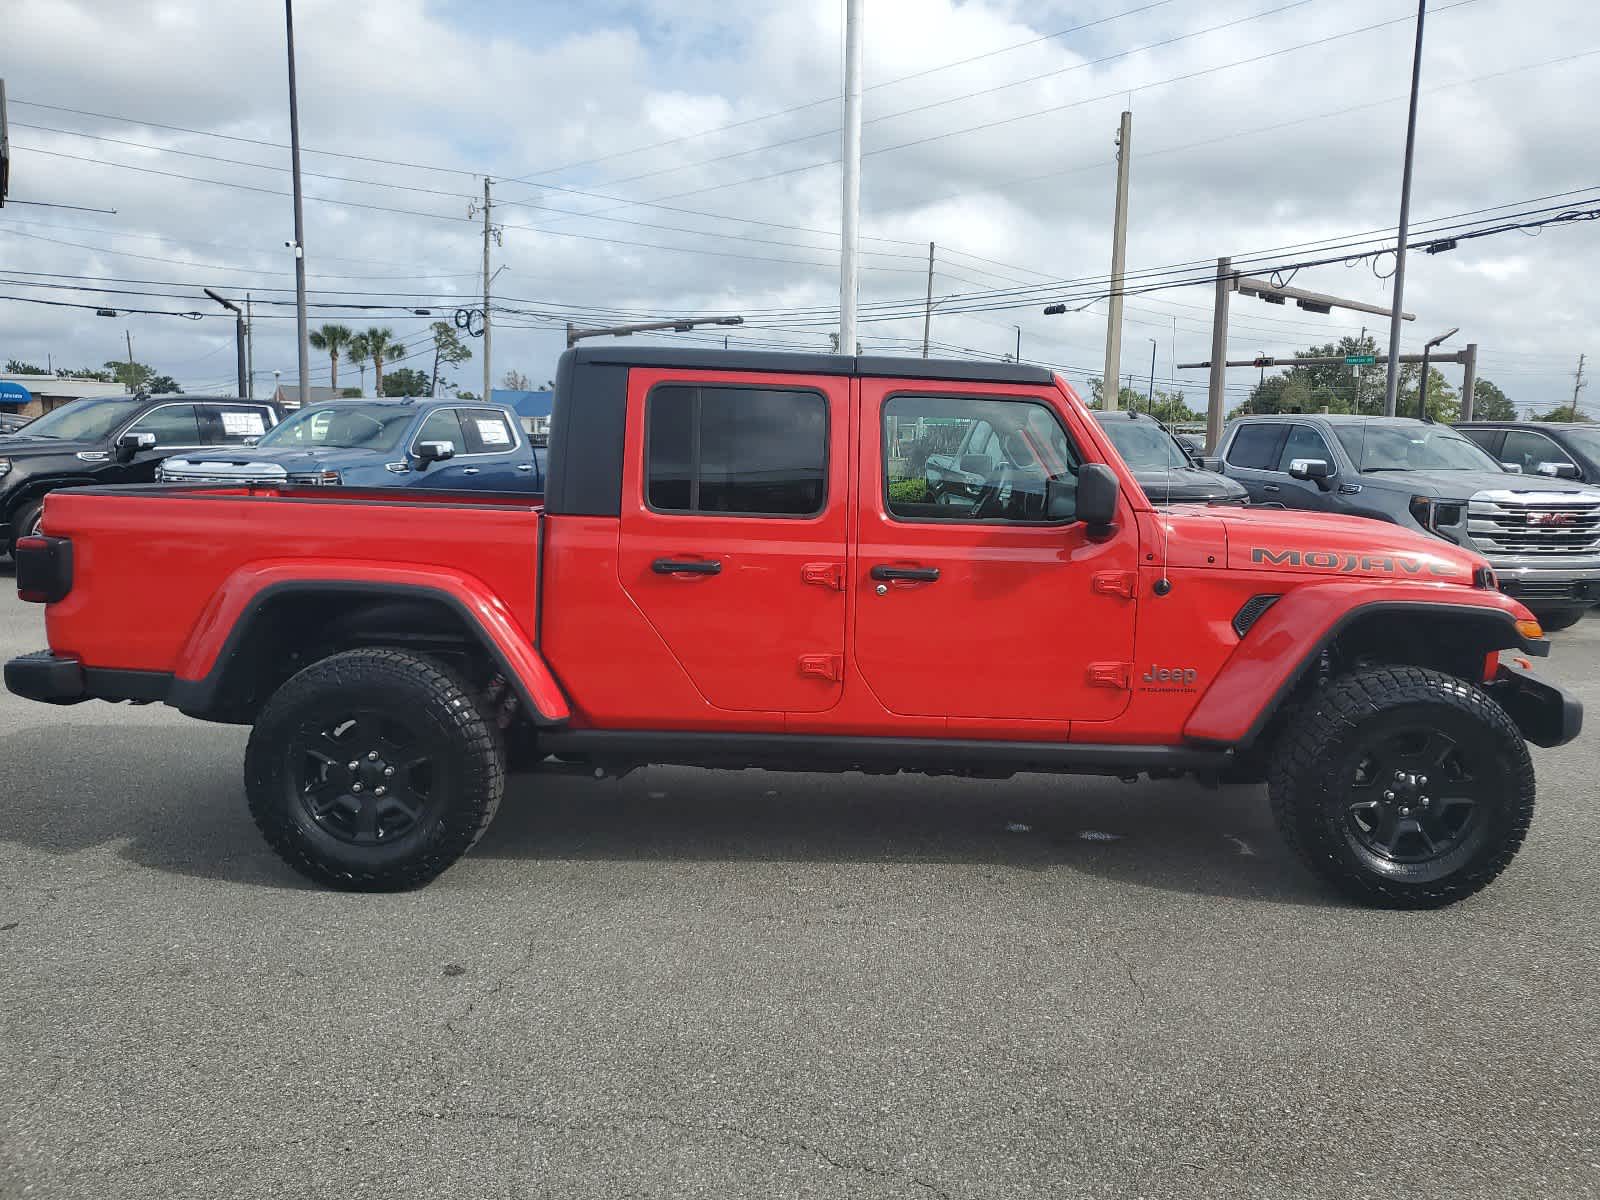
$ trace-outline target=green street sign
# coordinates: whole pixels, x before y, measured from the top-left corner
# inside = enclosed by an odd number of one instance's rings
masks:
[[[1374,355],[1347,355],[1344,359],[1345,364],[1354,366],[1374,364],[1376,360]]]

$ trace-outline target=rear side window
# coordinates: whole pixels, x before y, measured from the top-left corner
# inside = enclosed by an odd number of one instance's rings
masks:
[[[1272,424],[1248,424],[1240,427],[1229,446],[1226,461],[1231,466],[1247,469],[1276,470],[1287,431],[1286,427]]]
[[[467,452],[473,454],[492,453],[505,453],[514,449],[518,439],[505,414],[493,409],[469,409],[462,412],[461,421],[467,444]]]
[[[202,407],[207,418],[205,423],[208,444],[241,445],[249,439],[264,436],[273,426],[268,411],[258,406],[215,404]]]
[[[663,385],[651,391],[646,404],[646,489],[649,506],[664,512],[802,517],[820,514],[826,499],[827,403],[821,394],[808,391],[718,386]]]

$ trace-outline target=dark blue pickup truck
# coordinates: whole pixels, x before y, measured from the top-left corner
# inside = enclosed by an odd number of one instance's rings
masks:
[[[162,462],[157,478],[164,482],[259,483],[544,492],[544,464],[509,407],[452,399],[336,401],[302,409],[249,446],[175,456]]]

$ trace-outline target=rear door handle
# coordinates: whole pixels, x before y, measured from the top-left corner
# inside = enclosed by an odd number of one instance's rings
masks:
[[[870,571],[871,579],[883,581],[908,581],[931,582],[940,579],[940,570],[936,567],[897,567],[879,564],[872,567]]]
[[[520,472],[532,472],[534,467],[530,464],[519,464],[516,469]]]
[[[665,575],[686,574],[713,575],[721,574],[722,566],[720,560],[677,560],[663,558],[652,561],[652,572]]]

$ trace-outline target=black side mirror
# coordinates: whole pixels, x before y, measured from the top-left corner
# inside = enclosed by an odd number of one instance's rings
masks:
[[[1324,460],[1314,459],[1295,459],[1290,462],[1289,473],[1290,477],[1298,480],[1315,482],[1318,488],[1325,492],[1331,490],[1333,471],[1331,465]]]
[[[115,459],[120,463],[130,463],[139,452],[155,449],[157,439],[153,433],[127,433],[120,438],[115,448]]]
[[[1220,457],[1214,456],[1198,456],[1195,460],[1198,466],[1202,469],[1216,473],[1222,473],[1222,461]]]
[[[1078,473],[1076,500],[1076,516],[1089,527],[1090,534],[1102,534],[1109,531],[1117,515],[1120,496],[1120,486],[1117,476],[1108,466],[1098,463],[1085,463]]]
[[[417,444],[415,455],[421,469],[426,469],[431,463],[444,461],[454,457],[456,452],[453,442],[446,440],[424,441]]]

